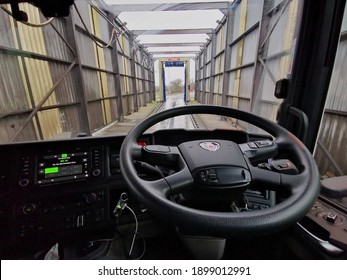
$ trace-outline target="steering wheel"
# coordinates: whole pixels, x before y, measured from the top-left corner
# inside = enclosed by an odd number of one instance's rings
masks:
[[[147,118],[134,127],[125,138],[120,151],[120,165],[123,176],[133,194],[154,214],[170,222],[176,226],[193,230],[200,235],[224,237],[241,236],[254,236],[263,235],[279,231],[293,224],[300,219],[308,212],[318,195],[320,187],[318,170],[313,158],[304,145],[292,134],[277,124],[253,114],[227,107],[203,105],[177,107],[157,113]],[[212,114],[235,118],[247,122],[260,128],[274,136],[274,140],[237,144],[232,141],[213,139],[186,142],[177,146],[149,145],[142,147],[137,144],[137,139],[148,129],[155,124],[169,118],[191,114]],[[243,191],[250,187],[260,190],[266,189],[287,194],[285,199],[272,207],[255,211],[237,212],[222,212],[201,210],[178,204],[170,199],[171,195],[194,189],[198,190],[206,188],[211,191],[226,188]],[[253,165],[254,160],[261,158],[270,158],[279,153],[290,154],[294,159],[299,172],[295,175],[290,175],[259,168]],[[134,165],[136,158],[156,164],[174,164],[178,169],[175,173],[153,181],[148,181],[140,178]]]

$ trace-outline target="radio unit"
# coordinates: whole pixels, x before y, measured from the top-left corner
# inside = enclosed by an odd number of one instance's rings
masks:
[[[34,181],[36,185],[42,185],[74,181],[79,180],[85,180],[102,175],[102,163],[103,153],[101,147],[86,148],[80,147],[82,148],[76,148],[72,150],[57,152],[59,151],[51,150],[36,157],[35,176]]]

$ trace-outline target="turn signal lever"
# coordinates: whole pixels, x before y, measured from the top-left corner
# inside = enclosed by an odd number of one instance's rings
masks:
[[[280,159],[278,160],[272,160],[268,163],[264,163],[258,164],[258,167],[264,169],[266,169],[280,173],[295,175],[299,174],[299,172],[297,168],[290,160],[286,159]]]

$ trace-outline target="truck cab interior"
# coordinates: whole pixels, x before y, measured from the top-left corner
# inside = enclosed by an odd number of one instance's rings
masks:
[[[343,69],[347,67],[346,46],[347,19],[344,0],[225,1],[211,2],[210,8],[223,4],[227,7],[215,30],[225,30],[225,39],[215,40],[215,31],[195,57],[195,81],[190,83],[196,88],[190,95],[192,100],[185,96],[186,105],[155,112],[140,120],[130,132],[106,135],[98,134],[90,124],[95,117],[99,102],[104,122],[96,128],[124,123],[124,118],[156,102],[162,105],[161,94],[158,99],[153,65],[147,62],[154,59],[148,48],[144,51],[149,57],[132,66],[123,61],[135,61],[134,51],[124,54],[136,44],[130,23],[121,22],[121,16],[111,16],[118,8],[102,1],[29,1],[0,1],[0,62],[1,66],[0,95],[0,251],[1,259],[28,260],[56,259],[73,260],[108,259],[164,259],[169,260],[192,259],[325,259],[339,260],[347,258],[347,206],[346,93],[335,100],[340,109],[327,109],[331,92],[344,91]],[[258,46],[252,57],[255,61],[232,68],[233,59],[226,60],[229,50],[216,51],[215,62],[212,54],[210,72],[224,64],[224,80],[220,82],[221,87],[232,88],[234,92],[207,95],[207,89],[219,84],[218,72],[210,73],[214,80],[206,82],[207,73],[205,60],[210,46],[215,41],[230,47],[230,58],[233,50],[241,50],[245,59],[247,36],[257,30],[259,38],[253,42]],[[173,118],[188,116],[199,119],[203,115],[215,115],[244,129],[216,128],[163,128],[151,130],[153,126]],[[283,78],[277,79],[268,95],[279,102],[272,120],[256,105],[265,80],[264,75],[271,76],[271,62],[276,59],[291,66]],[[262,55],[272,49],[265,43],[281,24],[280,18],[295,8],[295,23],[290,28],[294,38],[290,49],[262,59]],[[240,105],[247,97],[234,97],[243,84],[235,79],[233,88],[226,83],[227,77],[231,80],[249,67],[252,71],[248,82],[255,94],[247,108]],[[233,26],[247,10],[250,18],[252,7],[259,9],[259,21],[244,29],[239,37],[231,35]],[[59,121],[63,132],[70,122],[79,122],[75,135],[55,137],[46,131],[58,125],[54,121]],[[27,31],[21,25],[33,20],[33,16],[50,29],[41,35]],[[40,87],[45,88],[47,70],[52,78],[46,95],[39,95]],[[97,64],[93,67],[84,61],[95,54]],[[106,50],[119,60],[114,64],[106,59]],[[99,83],[100,94],[92,89],[91,83]],[[96,14],[105,16],[104,22],[95,20]],[[328,162],[333,165],[334,169],[321,169]],[[112,37],[108,46],[101,38]],[[137,94],[131,95],[126,91],[137,88]],[[140,87],[149,94],[142,99]],[[23,97],[29,107],[19,106]],[[83,41],[82,35],[90,39],[90,46]],[[143,78],[132,80],[130,72]],[[56,119],[49,115],[50,111],[58,112]],[[57,39],[65,43],[65,48],[58,46]],[[336,116],[340,122],[330,120],[329,116]],[[285,63],[283,55],[292,55]],[[98,73],[92,81],[91,71]],[[104,29],[111,23],[115,29]],[[85,101],[92,95],[97,97],[93,100]],[[39,49],[45,42],[45,50]]]

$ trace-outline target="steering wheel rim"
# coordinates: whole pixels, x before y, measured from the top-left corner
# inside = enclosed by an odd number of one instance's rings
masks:
[[[131,192],[153,213],[166,220],[171,221],[174,225],[192,230],[200,235],[204,235],[224,237],[239,236],[255,236],[267,234],[279,231],[293,224],[301,218],[308,212],[318,195],[320,186],[318,169],[312,156],[305,146],[292,134],[277,124],[253,114],[235,109],[220,106],[202,105],[194,105],[173,108],[150,116],[135,126],[125,138],[120,151],[120,168]],[[176,203],[167,198],[175,186],[178,190],[182,186],[191,184],[190,177],[186,177],[187,169],[178,176],[167,177],[161,180],[153,181],[145,181],[139,177],[133,162],[135,158],[141,158],[145,149],[137,144],[137,139],[148,129],[155,124],[166,119],[182,115],[190,114],[212,114],[235,118],[247,122],[260,128],[269,133],[276,138],[275,142],[279,149],[288,151],[294,154],[300,164],[298,175],[291,175],[281,174],[270,171],[264,171],[249,164],[253,183],[261,185],[276,185],[276,190],[285,189],[290,192],[290,196],[282,202],[270,208],[247,212],[217,212],[194,209]],[[172,155],[181,153],[173,149]],[[180,164],[185,164],[184,159]]]

